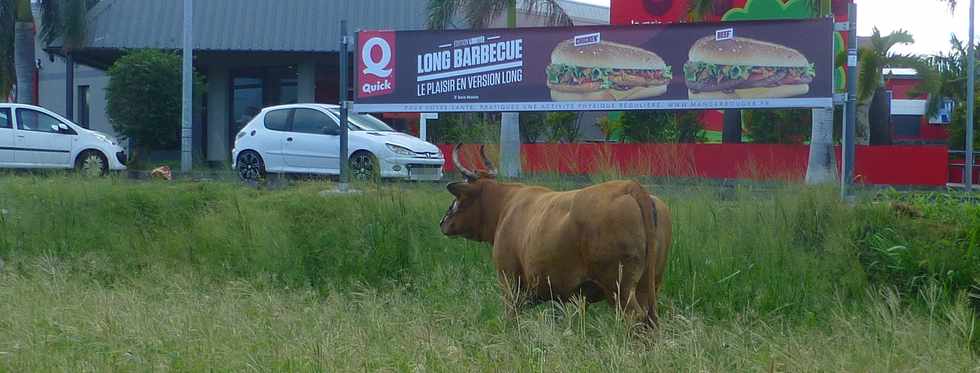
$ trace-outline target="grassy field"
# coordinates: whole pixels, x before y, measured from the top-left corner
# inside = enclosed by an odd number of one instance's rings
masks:
[[[670,204],[674,214],[674,241],[661,306],[661,328],[655,332],[632,329],[606,304],[546,304],[526,309],[516,317],[506,317],[486,245],[441,236],[437,223],[452,199],[441,184],[363,186],[363,194],[321,196],[325,183],[304,183],[276,190],[256,190],[228,183],[133,183],[122,179],[85,180],[66,177],[5,176],[0,181],[0,371],[218,370],[223,371],[856,371],[980,371],[980,331],[976,324],[980,274],[980,207],[942,193],[864,194],[855,206],[840,204],[834,190],[790,185],[762,191],[747,185],[730,190],[698,185],[648,186]],[[550,179],[544,182],[563,189],[572,182]]]

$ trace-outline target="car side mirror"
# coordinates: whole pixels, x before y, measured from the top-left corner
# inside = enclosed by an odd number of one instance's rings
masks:
[[[50,127],[52,131],[53,132],[58,133],[62,132],[62,131],[59,125],[51,125]]]
[[[58,127],[58,131],[63,132],[69,132],[70,128],[65,124],[64,123],[60,123],[56,126]]]

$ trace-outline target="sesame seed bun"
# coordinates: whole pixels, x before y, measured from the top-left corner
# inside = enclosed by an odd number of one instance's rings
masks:
[[[551,55],[551,64],[564,64],[583,67],[591,67],[621,69],[641,69],[645,70],[666,69],[666,63],[658,54],[636,47],[607,41],[576,47],[573,40],[565,40],[557,45]]]
[[[700,39],[692,46],[689,52],[690,61],[722,65],[741,65],[775,67],[805,67],[810,63],[805,56],[797,50],[780,45],[748,38],[742,38],[738,37],[726,40],[718,40],[712,35]]]

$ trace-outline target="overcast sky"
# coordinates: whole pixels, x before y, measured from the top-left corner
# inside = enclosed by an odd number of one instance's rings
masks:
[[[895,47],[894,52],[905,53],[931,54],[949,49],[950,34],[954,33],[962,40],[966,41],[968,32],[968,12],[969,0],[959,0],[957,9],[952,13],[939,0],[855,0],[858,7],[858,27],[860,36],[870,35],[873,27],[877,26],[884,34],[902,28],[911,32],[916,41],[914,45]],[[608,6],[611,0],[574,0],[576,1]]]

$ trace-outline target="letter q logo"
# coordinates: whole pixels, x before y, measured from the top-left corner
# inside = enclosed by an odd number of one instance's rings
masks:
[[[390,76],[392,71],[388,66],[392,58],[392,52],[389,43],[384,39],[380,37],[372,37],[366,41],[362,48],[361,57],[364,68],[362,73],[374,75],[381,78],[386,78]],[[375,60],[372,55],[375,48],[380,48],[380,59]]]
[[[395,33],[391,31],[364,31],[358,34],[360,58],[357,62],[357,98],[363,98],[391,94],[395,92],[397,62]]]

